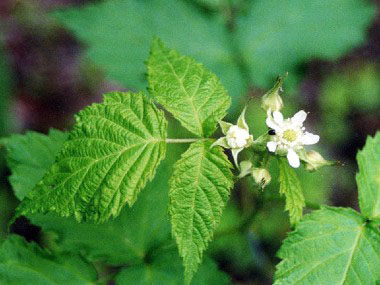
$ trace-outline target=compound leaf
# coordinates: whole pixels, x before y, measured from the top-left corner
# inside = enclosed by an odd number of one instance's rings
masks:
[[[357,159],[359,167],[359,171],[356,176],[358,187],[360,208],[363,215],[371,219],[375,219],[380,220],[380,133],[377,133],[375,137],[368,137],[365,146],[357,155]]]
[[[280,188],[280,194],[285,195],[286,203],[285,210],[289,211],[290,220],[291,224],[295,224],[301,219],[305,203],[300,182],[293,168],[290,167],[286,159],[280,157],[279,162],[280,174],[279,178]]]
[[[0,283],[12,285],[23,284],[37,284],[42,285],[65,284],[72,285],[95,284],[97,275],[94,268],[77,255],[66,255],[54,256],[42,249],[34,242],[28,244],[21,236],[11,235],[8,239],[3,242],[0,248]]]
[[[297,226],[295,231],[289,234],[279,251],[278,256],[283,259],[277,267],[275,275],[275,284],[305,284],[309,285],[318,284],[375,284],[380,278],[380,230],[367,222],[360,214],[349,208],[324,207],[305,216]]]
[[[117,215],[126,203],[132,205],[135,201],[139,192],[148,180],[153,178],[156,168],[165,154],[166,121],[162,111],[159,111],[143,93],[129,93],[115,92],[104,95],[104,104],[95,104],[82,110],[77,116],[75,125],[51,169],[22,202],[18,209],[18,214],[22,214],[53,211],[62,216],[74,215],[78,221],[85,221],[102,222]]]
[[[153,43],[150,56],[147,64],[148,70],[148,77],[151,95],[180,121],[183,126],[198,136],[209,136],[215,131],[217,122],[225,116],[227,110],[230,105],[230,98],[216,76],[194,60],[189,57],[182,56],[174,50],[166,48],[160,40],[156,39]]]
[[[0,144],[4,145],[7,151],[6,160],[7,158],[7,164],[13,174],[8,178],[17,198],[21,200],[33,189],[36,183],[40,181],[47,170],[54,162],[55,157],[61,149],[64,142],[67,138],[68,134],[57,130],[51,129],[48,135],[41,134],[36,132],[27,132],[25,135],[15,134],[9,137],[0,140]]]
[[[211,143],[200,141],[191,145],[174,167],[174,172],[170,182],[170,190],[169,195],[170,199],[169,212],[171,217],[172,231],[178,245],[180,255],[183,259],[185,268],[185,280],[188,284],[202,259],[203,252],[207,247],[219,222],[223,210],[229,197],[230,189],[233,185],[232,175],[230,170],[232,166],[220,147],[210,148]]]

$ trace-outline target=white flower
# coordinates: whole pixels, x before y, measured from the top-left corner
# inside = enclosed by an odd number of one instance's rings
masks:
[[[229,129],[226,135],[228,146],[233,149],[236,148],[244,148],[249,143],[249,139],[250,137],[249,132],[245,129],[241,128],[236,125],[232,125]]]
[[[234,161],[236,166],[238,166],[237,156],[244,148],[248,147],[252,144],[253,140],[253,136],[249,134],[249,128],[245,120],[245,114],[246,108],[245,108],[239,117],[236,125],[222,121],[219,122],[220,126],[225,137],[222,137],[212,144],[211,147],[218,145],[231,150]]]
[[[272,129],[271,140],[267,143],[267,147],[270,152],[275,152],[281,155],[287,155],[288,162],[292,167],[296,168],[300,166],[300,162],[299,155],[296,153],[302,150],[304,145],[311,145],[317,143],[319,140],[319,136],[305,131],[303,124],[307,116],[305,111],[301,110],[292,117],[284,120],[283,115],[278,111],[273,112],[273,116],[269,114],[266,123],[268,127]]]

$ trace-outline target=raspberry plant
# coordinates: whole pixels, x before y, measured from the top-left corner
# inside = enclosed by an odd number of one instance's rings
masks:
[[[280,111],[284,106],[281,96],[283,78],[279,78],[272,89],[263,96],[262,107],[267,114],[268,131],[257,138],[251,137],[245,117],[251,115],[244,110],[235,124],[222,121],[232,101],[218,78],[201,64],[192,59],[164,46],[157,38],[153,43],[147,65],[149,96],[143,92],[112,92],[104,95],[103,101],[87,107],[76,116],[76,123],[72,131],[65,133],[53,130],[47,136],[36,133],[12,136],[1,140],[8,150],[7,162],[13,173],[10,180],[21,203],[17,210],[17,216],[25,215],[46,231],[45,241],[49,250],[42,249],[35,244],[28,244],[19,237],[12,236],[2,244],[0,259],[0,281],[11,284],[27,280],[38,283],[92,284],[97,279],[93,267],[78,255],[67,255],[82,249],[87,260],[93,261],[102,259],[121,268],[114,279],[117,284],[130,284],[144,277],[144,284],[186,283],[217,284],[229,282],[226,278],[204,254],[217,228],[235,182],[239,179],[253,179],[261,190],[272,180],[267,165],[270,159],[276,160],[280,171],[279,192],[284,195],[291,223],[296,227],[285,240],[278,254],[281,259],[275,274],[275,284],[375,284],[380,278],[380,134],[368,139],[365,148],[358,153],[359,170],[357,177],[361,214],[351,208],[323,207],[302,217],[305,203],[301,184],[294,169],[303,164],[308,171],[318,171],[319,167],[335,165],[314,151],[307,151],[303,146],[318,142],[319,137],[306,132],[302,124],[308,115],[302,110],[289,119],[284,119]],[[167,111],[193,135],[189,138],[167,137],[168,124],[163,110]],[[169,228],[160,206],[149,208],[156,201],[167,201],[172,236],[176,243],[184,268],[184,280],[177,262],[178,254],[168,242]],[[169,178],[169,196],[162,195],[160,183],[149,184],[148,189],[142,190],[158,171],[167,176],[167,167],[174,167],[173,175]],[[170,154],[165,161],[170,144],[191,144],[176,162]],[[214,139],[218,124],[224,136]],[[244,151],[248,159],[240,161],[237,155]],[[33,275],[26,269],[33,268]],[[196,274],[199,269],[203,275]]]

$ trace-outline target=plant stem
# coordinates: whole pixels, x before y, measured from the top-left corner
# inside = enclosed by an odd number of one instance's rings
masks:
[[[178,139],[168,138],[164,141],[167,143],[190,143],[202,140],[206,140],[203,138],[194,138]]]

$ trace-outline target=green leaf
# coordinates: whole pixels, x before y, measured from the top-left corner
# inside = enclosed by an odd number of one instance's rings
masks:
[[[358,187],[360,208],[363,215],[371,219],[375,219],[380,220],[380,131],[373,137],[368,136],[365,146],[357,155],[357,159],[359,167],[359,171],[356,176]]]
[[[275,284],[305,284],[309,285],[318,284],[373,284],[380,279],[380,233],[379,229],[370,224],[366,223],[364,218],[352,209],[342,208],[325,207],[305,216],[297,226],[296,230],[289,235],[278,252],[278,256],[283,259],[277,267],[275,275]]]
[[[116,219],[108,221],[100,226],[95,224],[87,223],[77,223],[74,218],[63,218],[51,213],[44,215],[39,214],[28,216],[34,224],[41,226],[45,236],[52,233],[57,236],[58,251],[66,251],[75,253],[81,251],[90,261],[102,261],[116,266],[131,265],[122,270],[117,279],[122,284],[137,274],[139,278],[135,279],[133,283],[137,280],[145,281],[144,276],[149,272],[158,282],[162,280],[169,281],[164,284],[183,284],[183,278],[181,261],[176,251],[170,250],[167,247],[172,245],[167,209],[168,197],[168,181],[172,171],[172,165],[179,156],[182,146],[173,144],[168,146],[168,158],[159,165],[155,179],[149,183],[132,208],[124,208]],[[194,278],[193,284],[215,284],[207,281],[225,284],[227,279],[224,274],[218,271],[212,260],[206,259],[204,263]],[[160,274],[158,270],[168,272]]]
[[[40,181],[47,170],[54,162],[55,157],[61,149],[64,142],[67,138],[68,134],[57,130],[51,129],[48,136],[46,135],[34,132],[28,132],[24,135],[16,134],[0,140],[0,144],[4,145],[7,151],[6,157],[8,166],[13,174],[8,178],[18,199],[21,200],[33,189],[36,183]]]
[[[166,121],[162,111],[159,111],[143,93],[127,93],[115,92],[104,95],[104,104],[95,104],[86,108],[77,115],[75,125],[51,169],[22,202],[18,210],[18,214],[23,214],[52,211],[56,212],[62,216],[74,215],[78,221],[104,222],[112,216],[116,217],[126,202],[131,206],[135,201],[139,192],[145,185],[147,181],[153,178],[158,164],[165,154]]]
[[[191,145],[174,167],[174,172],[170,182],[170,190],[169,194],[170,200],[169,211],[171,218],[172,228],[172,232],[177,242],[180,254],[184,261],[185,271],[185,280],[188,284],[202,259],[203,252],[207,247],[219,222],[223,210],[229,197],[230,189],[233,185],[231,170],[232,166],[220,147],[210,148],[212,142],[205,142],[199,141]]]
[[[290,220],[291,224],[295,224],[301,219],[303,207],[305,206],[305,203],[300,182],[293,168],[291,168],[285,158],[278,159],[279,163],[280,173],[279,179],[280,187],[280,194],[285,195],[286,203],[285,210],[289,211]]]
[[[237,31],[243,56],[248,65],[253,82],[259,87],[269,87],[273,79],[279,74],[283,74],[288,70],[290,81],[295,79],[300,64],[316,58],[331,60],[338,58],[357,46],[363,43],[367,34],[367,28],[376,15],[375,5],[369,1],[347,0],[325,0],[315,1],[291,0],[287,1],[269,0],[250,1],[246,15],[238,18]]]
[[[95,284],[96,278],[96,272],[94,268],[77,255],[67,255],[55,256],[51,255],[34,243],[28,243],[20,236],[12,235],[0,246],[0,283],[9,285],[30,284],[46,285],[61,284],[74,285]]]
[[[40,214],[28,216],[31,220],[33,224],[40,226],[45,233],[53,232],[58,235],[58,246],[65,251],[75,252],[82,251],[89,260],[94,261],[103,261],[109,264],[118,266],[128,264],[143,264],[146,255],[154,249],[171,241],[169,219],[167,211],[167,205],[169,200],[168,193],[168,181],[172,172],[172,167],[175,160],[179,155],[179,145],[170,144],[168,147],[168,158],[163,161],[158,168],[155,177],[139,195],[139,199],[135,203],[132,208],[124,207],[120,214],[117,218],[108,221],[100,226],[92,223],[77,223],[74,218],[62,218],[52,213],[45,215]]]
[[[174,284],[182,285],[184,281],[183,278],[181,261],[176,251],[168,249],[161,249],[153,254],[149,263],[125,268],[116,277],[116,285],[139,284]],[[209,258],[205,258],[204,262],[200,267],[199,271],[195,275],[192,284],[229,284],[228,276],[224,273],[218,271],[216,264]]]
[[[230,53],[227,32],[223,23],[218,15],[213,16],[202,13],[188,1],[166,0],[164,4],[161,0],[142,1],[138,0],[110,0],[86,5],[81,8],[71,8],[55,12],[54,16],[65,26],[74,32],[76,36],[88,46],[87,55],[94,63],[105,69],[110,79],[116,80],[126,87],[141,90],[147,87],[145,76],[146,70],[144,63],[149,54],[149,50],[153,37],[157,36],[163,40],[169,45],[184,54],[190,55],[213,71],[220,77],[223,84],[234,97],[235,106],[237,105],[239,96],[244,92],[244,84],[240,75],[238,66],[234,63],[234,55]]]
[[[166,48],[160,40],[156,39],[153,43],[150,56],[147,64],[148,70],[148,78],[152,97],[160,103],[180,121],[182,125],[193,133],[199,136],[210,136],[216,129],[216,123],[224,117],[230,104],[230,99],[226,91],[216,76],[194,60],[189,57],[182,56],[174,50]]]

